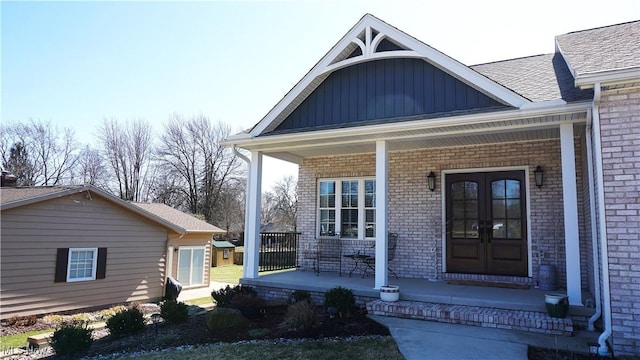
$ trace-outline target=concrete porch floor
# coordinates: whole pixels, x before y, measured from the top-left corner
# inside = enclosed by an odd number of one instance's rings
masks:
[[[445,281],[432,281],[424,279],[402,278],[396,279],[390,276],[389,284],[400,286],[400,299],[414,301],[446,304],[488,307],[515,310],[520,310],[546,312],[544,301],[544,295],[551,292],[534,288],[526,289],[518,289],[449,284]],[[323,292],[333,287],[340,286],[353,290],[354,295],[379,298],[379,291],[374,289],[374,276],[363,277],[354,273],[352,277],[344,274],[340,276],[336,273],[322,272],[318,275],[312,271],[291,270],[267,275],[260,275],[258,279],[241,279],[241,284],[248,285],[289,288],[302,290]],[[590,316],[594,313],[594,309],[580,306],[571,306],[569,311],[571,315]],[[584,292],[583,299],[591,296],[588,292]],[[564,290],[552,291],[567,294]]]

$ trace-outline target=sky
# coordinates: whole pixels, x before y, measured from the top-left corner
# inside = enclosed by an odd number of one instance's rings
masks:
[[[617,0],[602,1],[580,0],[492,1],[347,1],[231,2],[209,1],[187,2],[95,2],[5,1],[1,2],[1,101],[0,122],[25,122],[33,118],[74,129],[79,141],[96,146],[96,130],[106,119],[131,120],[144,119],[151,123],[157,136],[171,114],[208,116],[211,120],[229,123],[234,133],[253,127],[298,82],[365,13],[370,13],[466,65],[554,52],[554,35],[640,19],[640,2]],[[268,187],[283,175],[295,174],[296,166],[266,159],[263,186]]]

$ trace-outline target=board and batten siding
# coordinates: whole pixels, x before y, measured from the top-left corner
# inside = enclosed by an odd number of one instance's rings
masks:
[[[1,235],[2,239],[0,299],[2,303],[2,319],[17,315],[36,315],[81,309],[133,301],[144,301],[163,297],[167,237],[167,229],[137,215],[94,194],[89,198],[82,193],[2,211]],[[107,248],[106,279],[74,282],[54,282],[57,248]]]
[[[395,59],[383,59],[356,64],[336,71],[326,78],[272,133],[286,132],[360,125],[364,122],[373,122],[387,121],[391,119],[402,120],[417,116],[424,118],[443,115],[447,113],[476,112],[489,109],[494,110],[509,107],[491,98],[422,59],[408,58]]]

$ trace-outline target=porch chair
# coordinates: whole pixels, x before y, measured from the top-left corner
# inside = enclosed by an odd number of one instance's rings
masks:
[[[387,254],[388,258],[387,257],[388,262],[394,260],[396,251],[398,237],[398,233],[393,233],[389,232],[388,235],[388,250]],[[366,263],[370,268],[375,269],[375,257],[373,256],[365,260]],[[388,271],[398,280],[398,275],[388,266]]]

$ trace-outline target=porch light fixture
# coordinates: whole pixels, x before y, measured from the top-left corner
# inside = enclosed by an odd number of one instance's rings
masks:
[[[539,188],[543,185],[543,170],[539,164],[534,171],[535,181],[536,186]]]
[[[432,171],[428,174],[427,178],[428,182],[428,186],[429,190],[433,192],[435,190],[436,186],[436,176],[434,172]]]

